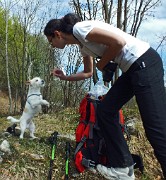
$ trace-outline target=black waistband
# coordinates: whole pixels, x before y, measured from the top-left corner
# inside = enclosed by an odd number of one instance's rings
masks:
[[[137,70],[146,68],[148,66],[153,63],[151,57],[150,59],[151,55],[155,55],[155,57],[157,53],[157,57],[158,56],[157,52],[152,48],[150,48],[141,56],[132,64],[127,72],[129,72]]]

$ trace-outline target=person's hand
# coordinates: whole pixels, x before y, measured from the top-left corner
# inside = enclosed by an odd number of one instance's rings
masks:
[[[103,67],[103,62],[101,60],[96,63],[96,68],[97,66],[98,70],[102,71],[104,66]]]
[[[63,71],[57,68],[54,68],[52,72],[53,76],[55,76],[61,79],[62,80],[66,80],[66,76]]]

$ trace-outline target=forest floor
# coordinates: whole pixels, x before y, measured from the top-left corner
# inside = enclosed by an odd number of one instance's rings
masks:
[[[76,171],[73,158],[75,146],[75,130],[78,124],[79,119],[79,115],[77,109],[71,109],[67,108],[67,109],[60,111],[55,114],[41,114],[35,117],[34,120],[36,127],[36,135],[38,139],[31,140],[29,137],[29,132],[27,131],[23,140],[19,140],[19,130],[17,130],[15,136],[5,136],[4,133],[10,125],[8,121],[6,120],[6,116],[4,115],[0,117],[0,145],[5,138],[9,142],[10,146],[11,152],[10,154],[6,153],[2,156],[3,160],[0,164],[0,180],[44,180],[48,179],[48,174],[50,162],[51,154],[51,146],[48,140],[52,133],[56,131],[59,135],[57,140],[57,144],[55,150],[55,157],[53,165],[52,178],[56,180],[61,180],[65,179],[65,150],[66,142],[69,142],[71,146],[71,150],[69,164],[69,180],[105,180],[98,172],[94,173],[90,171],[86,170],[84,173],[80,174]],[[145,168],[143,176],[137,168],[135,171],[136,180],[161,180],[162,178],[160,165],[158,163],[154,155],[153,150],[146,138],[139,115],[137,108],[133,109],[125,108],[123,110],[126,121],[133,118],[137,120],[135,126],[137,130],[136,134],[131,135],[131,140],[127,142],[132,153],[141,155],[143,159]],[[0,114],[5,114],[8,110],[8,101],[6,96],[1,91],[0,96]]]

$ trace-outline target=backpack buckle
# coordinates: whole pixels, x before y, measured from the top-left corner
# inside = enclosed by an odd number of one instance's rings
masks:
[[[88,168],[91,167],[95,167],[96,166],[94,161],[87,159],[83,158],[82,161],[82,165],[83,165]]]

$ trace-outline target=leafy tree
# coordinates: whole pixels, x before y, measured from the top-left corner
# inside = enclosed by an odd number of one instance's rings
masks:
[[[134,36],[137,36],[140,26],[141,28],[141,23],[149,17],[154,15],[153,11],[156,7],[160,5],[161,1],[159,0],[119,0],[115,1],[111,0],[95,0],[91,1],[87,0],[86,1],[74,0],[70,0],[70,3],[74,10],[80,17],[82,20],[89,19],[87,20],[95,19],[99,19],[111,24],[113,24],[124,31],[129,33]],[[94,84],[97,82],[98,78],[96,71],[95,71],[94,71],[93,80]],[[116,71],[116,72],[114,81],[112,83],[119,77],[119,70]],[[94,70],[96,69],[96,66],[95,68],[94,66]],[[95,62],[94,65],[95,66]]]

